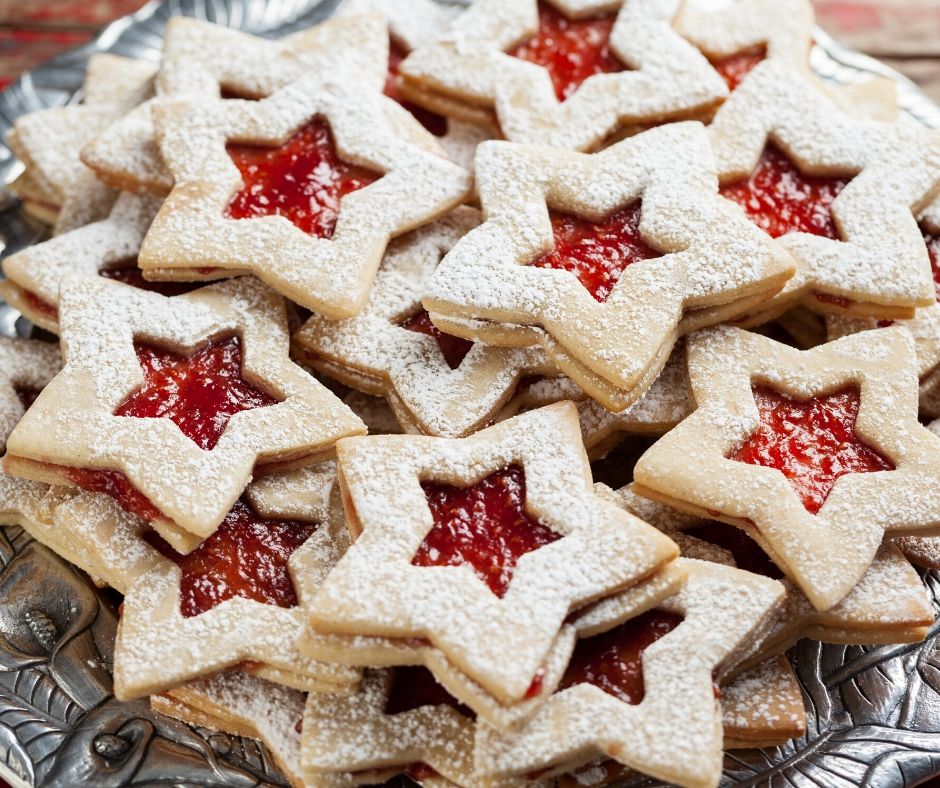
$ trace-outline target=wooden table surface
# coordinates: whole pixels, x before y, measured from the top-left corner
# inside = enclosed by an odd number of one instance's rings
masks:
[[[842,42],[880,58],[918,82],[934,99],[940,102],[940,0],[814,0],[820,25]],[[144,4],[144,0],[0,0],[0,87],[5,86],[22,71],[87,40],[103,25],[115,18],[133,11]]]

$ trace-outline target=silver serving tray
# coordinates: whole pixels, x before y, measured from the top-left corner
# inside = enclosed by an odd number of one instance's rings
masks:
[[[116,621],[114,599],[96,590],[85,576],[17,528],[0,528],[0,775],[15,786],[209,786],[216,788],[286,785],[263,746],[254,741],[186,725],[153,712],[146,701],[123,703],[113,699],[110,673]],[[804,690],[808,713],[808,734],[780,748],[734,752],[726,757],[723,786],[740,785],[900,788],[940,773],[940,654],[937,650],[938,625],[923,644],[859,648],[802,641],[789,655]],[[340,0],[170,0],[154,3],[108,26],[96,40],[23,75],[0,95],[0,139],[4,138],[14,119],[25,112],[77,100],[88,56],[99,51],[157,59],[164,25],[169,16],[183,13],[267,36],[278,36],[322,20],[334,12]],[[810,65],[819,76],[841,85],[880,75],[896,81],[902,110],[913,121],[940,128],[940,109],[904,77],[875,60],[838,45],[818,30]],[[44,227],[23,214],[5,190],[0,190],[0,234],[5,255],[43,238]],[[32,326],[0,300],[0,335],[30,335]],[[0,184],[10,182],[21,169],[7,147],[0,142]],[[925,572],[924,579],[940,611],[940,575]],[[635,778],[629,786],[659,786],[653,779]]]

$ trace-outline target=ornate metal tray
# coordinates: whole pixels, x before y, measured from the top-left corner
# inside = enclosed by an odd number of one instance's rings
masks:
[[[0,528],[0,776],[15,786],[209,786],[216,788],[287,785],[262,746],[254,741],[187,726],[151,711],[146,700],[122,704],[112,697],[110,672],[116,620],[114,601],[96,590],[85,576],[17,528]],[[940,773],[940,624],[923,644],[858,648],[803,641],[789,653],[805,692],[809,720],[807,736],[779,748],[735,752],[727,756],[723,785],[809,786],[894,788],[913,785]],[[153,59],[158,56],[163,25],[172,14],[188,14],[272,37],[324,20],[339,4],[339,0],[156,0],[135,14],[112,23],[94,42],[65,54],[24,75],[0,95],[0,139],[19,114],[77,100],[87,57],[97,50]],[[940,109],[902,76],[873,59],[841,47],[818,30],[811,63],[817,75],[842,85],[880,74],[897,82],[901,106],[911,121],[940,128]],[[0,231],[4,255],[40,239],[44,229],[20,212],[15,202],[0,186]],[[0,300],[0,333],[28,335],[33,328]],[[8,149],[0,142],[0,183],[10,183],[20,168]],[[926,573],[924,579],[940,611],[940,574]],[[654,786],[656,781],[637,777],[630,786]]]

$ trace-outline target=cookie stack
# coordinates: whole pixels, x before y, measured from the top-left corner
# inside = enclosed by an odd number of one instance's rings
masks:
[[[903,120],[883,82],[832,89],[807,70],[813,20],[807,0],[743,0],[718,10],[635,1],[476,0],[462,12],[424,0],[347,1],[335,18],[275,42],[183,17],[169,21],[158,67],[104,54],[91,57],[81,103],[20,117],[9,141],[25,168],[13,186],[27,211],[51,225],[51,238],[5,258],[0,294],[61,344],[0,338],[0,524],[16,525],[124,597],[115,652],[115,693],[187,721],[264,741],[292,784],[329,787],[380,783],[400,773],[424,784],[601,786],[633,771],[685,786],[717,786],[724,749],[779,744],[806,731],[802,696],[784,652],[803,636],[844,644],[913,643],[925,638],[935,612],[914,564],[940,569],[940,428],[922,425],[939,414],[940,134]]]

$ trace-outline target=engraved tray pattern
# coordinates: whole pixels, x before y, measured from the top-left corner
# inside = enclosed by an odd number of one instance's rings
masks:
[[[15,785],[72,788],[79,785],[108,787],[165,785],[222,788],[287,785],[263,747],[254,741],[183,724],[153,712],[146,701],[123,703],[112,698],[110,669],[116,620],[114,600],[96,590],[85,576],[17,528],[0,528],[0,775]],[[808,734],[783,747],[735,752],[726,757],[723,786],[900,788],[940,773],[940,623],[923,644],[865,648],[825,645],[805,639],[789,653],[803,688],[808,710]],[[20,113],[77,100],[87,57],[96,50],[156,59],[165,22],[174,13],[195,16],[263,35],[277,36],[322,20],[334,12],[340,0],[170,0],[152,3],[109,26],[96,40],[25,74],[0,95],[0,139]],[[819,30],[810,65],[819,76],[842,85],[878,74],[896,81],[902,107],[911,121],[940,128],[940,110],[909,81],[879,62],[841,46]],[[0,187],[0,237],[5,255],[42,238],[43,227],[27,217]],[[28,335],[32,326],[0,301],[0,333]],[[21,167],[0,142],[0,183],[9,183]],[[926,572],[924,579],[940,611],[940,575]],[[627,784],[632,788],[661,785],[650,778],[636,777]]]

